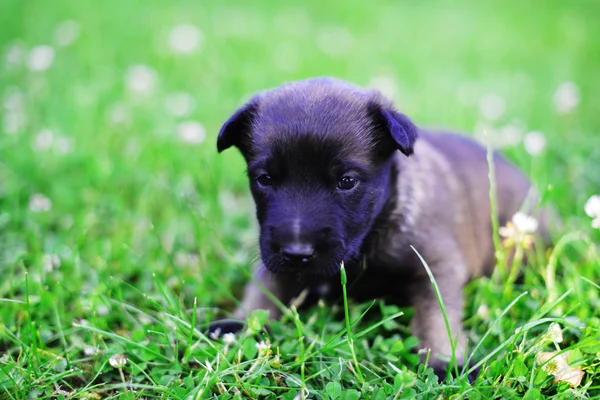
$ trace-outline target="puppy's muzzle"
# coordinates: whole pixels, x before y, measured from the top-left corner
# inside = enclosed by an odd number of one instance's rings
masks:
[[[290,267],[297,268],[304,268],[309,266],[317,259],[318,255],[323,253],[329,246],[327,238],[332,229],[326,227],[312,230],[306,229],[299,229],[293,224],[285,224],[277,227],[273,226],[269,227],[270,239],[270,246],[273,253],[280,256],[282,261]]]

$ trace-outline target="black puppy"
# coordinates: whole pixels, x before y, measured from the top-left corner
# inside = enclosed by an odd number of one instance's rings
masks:
[[[463,362],[465,339],[462,330],[463,287],[472,276],[489,273],[495,264],[490,215],[488,172],[485,149],[471,140],[449,134],[436,134],[419,131],[407,117],[396,110],[391,102],[375,91],[362,89],[336,79],[318,78],[288,84],[255,96],[226,122],[219,133],[217,145],[220,152],[232,146],[237,146],[247,161],[251,192],[255,201],[260,230],[261,262],[257,269],[257,280],[284,303],[288,303],[305,289],[319,297],[338,296],[340,263],[344,262],[350,278],[360,277],[353,294],[360,299],[389,296],[415,307],[412,329],[424,348],[431,350],[430,364],[439,376],[444,374],[452,348],[434,290],[423,266],[410,245],[424,257],[436,278],[447,312],[452,333],[459,340],[455,353],[459,363]],[[496,154],[494,158],[498,196],[499,220],[504,225],[521,206],[531,186],[518,170]],[[243,318],[254,309],[269,309],[271,318],[278,318],[281,312],[254,283],[249,283],[236,317]],[[232,326],[217,323],[213,327],[232,331]],[[360,272],[363,257],[366,261],[366,271]]]

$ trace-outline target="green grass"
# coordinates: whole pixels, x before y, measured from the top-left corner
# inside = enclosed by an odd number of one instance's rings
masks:
[[[345,399],[424,398],[600,398],[600,231],[592,229],[583,208],[587,198],[600,191],[600,45],[599,3],[591,0],[455,2],[437,0],[369,2],[350,0],[336,4],[312,0],[294,3],[266,1],[31,1],[7,0],[0,2],[0,94],[3,104],[0,126],[0,399],[59,398],[301,398]],[[349,304],[350,350],[343,307],[318,306],[298,314],[293,309],[264,336],[259,334],[267,316],[259,312],[251,319],[248,331],[229,344],[207,340],[203,332],[218,310],[232,310],[257,255],[255,223],[241,156],[233,150],[217,156],[215,140],[220,125],[252,92],[314,75],[332,75],[363,85],[380,76],[396,81],[398,106],[420,124],[442,126],[472,134],[480,123],[479,99],[492,92],[504,98],[506,111],[489,125],[497,130],[508,125],[544,132],[548,145],[540,156],[530,157],[520,142],[502,151],[525,171],[563,218],[555,253],[530,256],[522,284],[511,286],[500,275],[468,285],[465,325],[483,372],[471,386],[464,377],[438,383],[430,370],[417,365],[416,342],[407,329],[411,311],[383,303]],[[569,349],[569,362],[586,373],[576,389],[546,373],[535,359],[538,352]],[[47,71],[29,71],[22,62],[7,66],[5,54],[16,45],[26,51],[44,43],[55,46],[54,62]],[[171,28],[182,23],[196,24],[204,34],[199,51],[186,55],[170,53],[167,38]],[[140,97],[129,92],[123,83],[129,67],[140,64],[152,67],[157,75],[153,93]],[[552,104],[555,90],[566,80],[578,84],[581,102],[570,114],[559,115]],[[195,98],[195,106],[187,117],[169,115],[163,100],[171,92],[187,92]],[[183,120],[199,121],[206,130],[206,140],[197,146],[180,141],[176,126]],[[67,48],[55,45],[54,29],[64,20],[77,21],[79,36]],[[52,201],[48,211],[32,212],[29,200],[37,193]],[[554,344],[548,331],[552,321],[560,325],[565,340]],[[128,361],[121,369],[112,366],[109,359],[121,353]],[[15,106],[26,120],[13,133]],[[53,132],[54,144],[45,150],[44,136],[44,128]],[[127,117],[124,123],[110,122],[119,106]]]

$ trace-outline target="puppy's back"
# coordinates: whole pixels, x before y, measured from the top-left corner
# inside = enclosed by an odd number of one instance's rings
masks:
[[[466,253],[471,255],[470,269],[473,274],[489,274],[495,264],[494,249],[492,238],[491,211],[489,197],[489,182],[487,152],[483,146],[471,139],[456,134],[421,132],[421,138],[442,154],[447,161],[458,184],[454,199],[463,211],[461,222],[456,228],[458,236],[462,240],[461,246]],[[496,187],[496,199],[499,225],[504,226],[520,209],[528,214],[535,214],[536,198],[530,182],[521,171],[495,151],[493,155]],[[545,235],[545,216],[542,209],[540,229]],[[478,245],[476,249],[471,248],[474,240]]]

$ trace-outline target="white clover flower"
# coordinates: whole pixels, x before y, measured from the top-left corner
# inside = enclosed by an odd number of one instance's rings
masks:
[[[108,111],[108,120],[110,124],[114,126],[123,125],[129,124],[131,117],[129,109],[125,105],[118,103],[110,107]]]
[[[596,218],[600,217],[600,195],[592,195],[587,201],[584,207],[584,209],[587,215],[592,218]]]
[[[391,99],[395,99],[398,92],[398,88],[397,83],[394,77],[390,75],[380,75],[372,78],[368,85],[370,87],[377,90],[383,94],[386,98]]]
[[[488,306],[484,304],[483,304],[479,306],[477,310],[476,315],[483,320],[487,320],[490,318],[491,314],[491,312]]]
[[[562,330],[559,324],[555,323],[552,323],[549,328],[548,331],[550,339],[551,340],[556,343],[561,343],[563,340]]]
[[[580,101],[580,91],[578,86],[573,82],[563,82],[557,89],[555,93],[553,98],[555,107],[557,113],[562,115],[567,114],[577,107]]]
[[[36,213],[49,211],[52,207],[52,203],[50,199],[42,194],[38,193],[30,196],[29,203],[29,207],[31,211]]]
[[[346,54],[351,50],[354,38],[350,31],[348,29],[340,27],[329,27],[321,30],[317,36],[317,47],[325,54],[331,56],[338,56]]]
[[[107,306],[103,304],[100,304],[95,307],[95,310],[98,316],[104,316],[108,315],[110,311],[108,306]]]
[[[54,142],[54,135],[52,131],[48,129],[43,129],[34,137],[33,146],[34,150],[39,151],[43,151],[47,150],[51,148]]]
[[[173,52],[185,54],[194,52],[202,42],[203,38],[203,33],[198,27],[192,24],[181,24],[171,29],[168,40],[170,48]]]
[[[538,229],[538,221],[533,217],[525,214],[521,212],[517,212],[507,224],[506,226],[500,227],[498,233],[504,238],[503,242],[505,246],[511,246],[515,244],[520,244],[527,248],[533,244],[533,233]]]
[[[55,148],[58,153],[62,155],[68,154],[72,152],[73,146],[73,140],[67,137],[62,136],[57,138],[56,139],[54,145]]]
[[[12,67],[21,65],[24,60],[26,55],[26,51],[22,44],[18,42],[13,42],[8,48],[5,53],[5,62],[7,66]]]
[[[114,368],[119,369],[123,368],[127,363],[127,359],[124,355],[120,354],[114,354],[109,360],[110,365]]]
[[[97,347],[89,346],[85,346],[83,349],[83,351],[84,355],[88,356],[92,356],[98,353],[98,349]]]
[[[495,121],[501,117],[505,112],[506,108],[505,101],[501,96],[495,93],[488,93],[481,98],[479,102],[479,108],[481,115],[485,118],[490,121]]]
[[[157,80],[157,76],[154,70],[150,67],[146,65],[136,65],[129,68],[126,73],[125,82],[127,89],[132,92],[138,94],[148,94],[154,90]]]
[[[166,96],[164,103],[167,110],[171,115],[179,117],[186,116],[191,112],[195,105],[195,100],[193,96],[188,93],[182,92],[175,92],[177,93],[172,93]]]
[[[258,355],[261,356],[266,356],[270,354],[271,352],[271,347],[270,343],[264,341],[260,341],[262,342],[256,343],[256,347],[258,350]]]
[[[233,345],[237,343],[237,341],[236,337],[234,333],[227,333],[223,335],[223,343],[228,346],[229,346]]]
[[[60,23],[55,30],[54,35],[54,39],[56,44],[61,47],[65,47],[71,45],[77,38],[80,32],[80,25],[75,21],[67,20]]]
[[[45,254],[43,258],[43,265],[44,269],[46,272],[50,272],[55,269],[59,268],[61,264],[61,261],[58,255],[54,254]]]
[[[596,229],[600,229],[600,195],[594,195],[589,198],[584,207],[585,212],[589,217],[593,219],[591,225],[592,223],[592,228]]]
[[[33,48],[28,54],[27,65],[28,69],[32,71],[43,71],[48,69],[52,64],[54,60],[55,55],[54,48],[50,46],[46,45],[42,45]]]
[[[523,131],[522,127],[517,124],[512,123],[504,126],[499,129],[497,133],[498,135],[496,139],[501,143],[500,147],[507,147],[514,146],[520,143],[523,135]]]
[[[526,214],[521,212],[517,212],[512,218],[512,222],[517,230],[522,233],[533,233],[537,230],[538,226],[538,221],[534,217],[526,215]]]
[[[574,367],[570,366],[568,361],[569,355],[569,351],[559,354],[555,351],[553,352],[541,352],[537,354],[536,359],[537,363],[542,365],[542,369],[555,377],[553,382],[567,382],[573,387],[579,386],[585,373],[580,367]]]
[[[16,134],[22,130],[25,125],[26,121],[24,115],[21,113],[8,111],[4,113],[2,120],[4,132],[12,135]]]
[[[206,136],[204,127],[199,123],[195,121],[184,121],[177,126],[177,134],[180,140],[186,143],[193,144],[200,144],[204,141]]]
[[[525,135],[523,142],[524,147],[528,154],[532,156],[536,156],[540,155],[543,151],[546,145],[546,139],[543,133],[538,131],[531,131]]]

